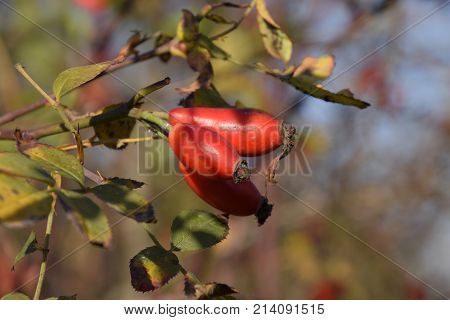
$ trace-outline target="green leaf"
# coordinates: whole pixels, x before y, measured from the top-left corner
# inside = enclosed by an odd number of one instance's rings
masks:
[[[30,298],[26,295],[22,293],[14,292],[4,295],[1,299],[2,300],[30,300]]]
[[[100,142],[105,146],[111,149],[123,149],[128,145],[119,140],[129,138],[133,130],[137,120],[129,117],[124,117],[124,118],[117,120],[104,123],[100,123],[93,126],[94,127],[94,131]],[[121,107],[123,104],[118,104],[105,107],[101,113],[110,112]]]
[[[135,180],[124,178],[114,177],[110,177],[112,178],[105,178],[105,181],[121,185],[125,186],[131,189],[137,189],[142,187],[146,183]]]
[[[258,15],[258,21],[259,31],[262,37],[263,43],[268,53],[274,57],[280,59],[286,63],[290,60],[292,53],[292,43],[288,36],[280,29],[266,20],[260,15]]]
[[[134,107],[138,107],[139,105],[143,103],[143,99],[148,95],[156,91],[161,89],[166,86],[170,84],[170,80],[171,81],[169,77],[165,78],[139,90],[135,95],[130,102],[132,103]]]
[[[176,35],[179,40],[187,42],[194,40],[197,36],[199,31],[198,28],[198,22],[196,18],[193,13],[188,10],[184,9],[182,11],[182,17],[178,23],[177,26]]]
[[[208,88],[201,88],[191,93],[185,98],[180,101],[179,104],[185,107],[194,107],[198,106],[207,107],[233,107],[227,103],[217,90],[212,86]]]
[[[212,57],[225,60],[229,58],[230,56],[228,53],[219,47],[210,39],[201,33],[197,40],[197,43],[202,47],[208,50]]]
[[[136,124],[136,119],[129,117],[122,117],[120,119],[103,123],[94,124],[94,131],[100,142],[105,146],[112,149],[124,149],[128,144],[121,141],[128,138],[129,138]],[[114,113],[115,110],[130,109],[133,107],[137,108],[141,106],[145,97],[150,94],[166,86],[170,83],[170,78],[166,78],[139,90],[128,102],[108,106],[103,109],[100,115],[106,113]]]
[[[111,207],[120,213],[139,222],[151,223],[156,221],[153,208],[149,201],[137,192],[122,184],[108,182],[96,186],[89,190],[93,193],[100,199],[105,202]]]
[[[0,173],[32,179],[36,180],[41,181],[50,185],[54,185],[54,180],[46,171],[41,168],[39,163],[30,159],[22,154],[15,152],[2,152],[0,155]]]
[[[34,231],[32,231],[23,246],[19,252],[15,257],[12,269],[14,270],[15,265],[27,255],[28,255],[38,250],[39,250],[38,243],[36,239],[36,235],[35,235]]]
[[[51,171],[55,171],[65,177],[73,180],[77,182],[81,185],[85,184],[84,183],[84,175],[83,168],[79,161],[73,156],[63,151],[57,149],[48,145],[40,144],[26,149],[22,151],[32,159],[42,164],[46,168]]]
[[[354,98],[353,94],[350,90],[346,89],[336,93],[331,92],[308,81],[305,81],[298,78],[288,77],[271,74],[277,77],[283,81],[288,83],[297,89],[308,95],[318,98],[325,101],[330,102],[353,106],[357,107],[361,109],[367,108],[370,104],[364,101]]]
[[[61,97],[80,86],[96,77],[110,66],[112,62],[104,62],[102,63],[94,64],[85,66],[77,67],[70,68],[60,73],[55,80],[53,84],[53,92],[55,96],[57,101],[59,101]]]
[[[184,210],[174,220],[171,227],[172,237],[171,242],[173,249],[181,251],[192,251],[210,247],[225,239],[228,233],[229,228],[226,220],[211,213],[199,210]]]
[[[250,5],[245,3],[243,4],[239,3],[235,3],[227,1],[223,2],[218,2],[204,5],[200,11],[200,17],[203,16],[211,14],[211,12],[220,8],[230,8],[241,9],[245,9],[249,8]]]
[[[17,223],[39,220],[47,216],[51,209],[52,197],[50,192],[46,190],[41,190],[37,189],[22,179],[0,174],[0,222]]]
[[[16,141],[6,140],[0,140],[0,151],[3,152],[16,152],[17,150],[17,143]]]
[[[87,236],[89,240],[92,244],[104,247],[109,246],[111,239],[111,232],[106,215],[104,213],[91,199],[78,192],[63,189],[58,191],[59,197],[63,204],[71,210],[77,223],[79,224],[82,230]]]
[[[177,256],[171,252],[164,249],[158,246],[154,246],[144,249],[132,258],[129,265],[131,277],[131,283],[135,290],[142,292],[152,291],[161,287],[167,283],[172,278],[177,275],[180,270],[179,262]]]

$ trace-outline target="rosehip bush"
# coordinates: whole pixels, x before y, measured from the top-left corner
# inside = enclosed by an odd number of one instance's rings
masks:
[[[0,153],[0,223],[9,226],[21,226],[47,218],[45,241],[39,244],[33,230],[14,261],[14,265],[27,256],[39,252],[42,256],[41,270],[33,299],[40,299],[45,274],[54,214],[57,201],[91,243],[101,247],[108,247],[112,238],[112,232],[106,216],[98,203],[104,203],[120,214],[142,225],[154,244],[143,249],[129,261],[132,288],[140,292],[155,291],[181,272],[184,278],[186,295],[200,299],[228,298],[238,291],[225,284],[210,282],[204,283],[183,267],[177,253],[208,248],[224,240],[229,232],[228,217],[232,216],[241,219],[254,215],[259,225],[270,222],[273,203],[259,191],[250,179],[253,172],[243,157],[257,157],[273,151],[279,152],[267,169],[267,180],[274,183],[277,165],[295,146],[296,128],[271,114],[250,108],[243,109],[228,103],[220,94],[213,84],[214,71],[210,60],[215,59],[236,63],[231,52],[225,52],[216,42],[233,31],[255,10],[262,41],[268,54],[284,62],[284,70],[272,69],[259,63],[244,65],[248,68],[281,81],[311,96],[327,101],[364,109],[370,104],[354,97],[348,88],[335,93],[323,88],[319,83],[331,75],[334,65],[334,56],[307,57],[298,65],[290,64],[293,44],[270,14],[263,0],[257,0],[245,5],[226,2],[206,5],[196,14],[184,9],[175,32],[171,36],[157,31],[152,36],[136,31],[124,45],[113,60],[67,69],[55,77],[52,94],[45,93],[20,64],[15,67],[42,94],[44,99],[21,111],[1,116],[0,124],[4,124],[45,105],[49,105],[58,112],[62,122],[42,127],[0,131],[0,139],[16,141],[17,151]],[[172,221],[170,247],[164,247],[152,233],[152,224],[157,222],[158,210],[138,190],[144,183],[122,177],[106,177],[91,172],[84,167],[84,149],[100,145],[115,150],[124,149],[131,140],[130,135],[137,122],[145,126],[151,136],[162,139],[168,143],[179,160],[179,168],[186,182],[195,194],[222,214],[217,214],[191,208],[183,210]],[[125,101],[107,106],[97,113],[79,114],[64,104],[65,95],[107,74],[151,58],[159,58],[162,64],[172,58],[183,59],[198,76],[190,86],[176,89],[185,96],[178,107],[166,113],[145,110],[141,107],[146,96],[171,83],[167,78],[145,87]],[[39,140],[64,132],[72,133],[73,144],[60,146],[44,144]],[[225,27],[221,33],[214,35],[203,34],[199,27],[206,20]],[[219,8],[242,10],[242,19],[232,22],[215,12]],[[76,3],[93,12],[106,9],[107,1],[77,1]],[[139,52],[139,45],[154,39],[154,48],[146,52]],[[87,140],[81,140],[80,131],[91,128],[96,136]],[[8,299],[29,297],[14,292],[7,295]],[[62,180],[70,180],[76,185],[72,188],[63,187]]]

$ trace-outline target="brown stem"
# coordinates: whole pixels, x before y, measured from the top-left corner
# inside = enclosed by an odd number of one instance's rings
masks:
[[[131,107],[127,104],[124,104],[116,109],[107,112],[92,116],[86,116],[74,121],[74,124],[81,129],[91,127],[97,124],[109,122],[129,116],[134,118],[138,118],[150,123],[154,123],[157,127],[161,127],[166,121],[155,116],[152,116],[150,112],[139,110]],[[66,127],[64,123],[60,123],[30,130],[21,131],[21,135],[29,139],[37,139],[70,131],[70,129]],[[0,130],[0,140],[16,140],[15,130]]]
[[[0,140],[16,140],[16,135],[14,130],[0,130]]]
[[[0,117],[0,125],[10,122],[16,119],[17,118],[29,113],[43,106],[47,103],[47,99],[42,99],[37,101],[36,101],[31,104],[16,110],[7,113],[1,116]]]
[[[251,2],[251,3],[244,12],[243,16],[236,22],[232,24],[230,28],[227,29],[220,33],[210,37],[211,40],[216,40],[232,32],[240,26],[240,25],[250,13],[252,10],[256,2],[254,1]]]

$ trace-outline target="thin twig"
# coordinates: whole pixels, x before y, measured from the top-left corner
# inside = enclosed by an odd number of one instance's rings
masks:
[[[43,90],[31,77],[26,71],[22,65],[18,63],[18,64],[15,65],[15,67],[18,71],[41,95],[53,106],[57,105],[58,103]]]
[[[227,29],[220,33],[210,37],[211,40],[216,40],[232,32],[240,26],[240,25],[250,13],[252,10],[256,2],[256,0],[253,0],[249,6],[248,6],[244,12],[243,16],[236,22],[232,24],[230,28]]]
[[[146,232],[150,238],[151,238],[155,245],[159,247],[164,249],[164,247],[158,240],[156,236],[152,233],[150,229],[150,225],[148,224],[144,224],[143,227]]]
[[[122,143],[135,143],[157,139],[161,138],[160,137],[155,135],[156,136],[150,136],[142,138],[134,138],[114,139],[110,139],[99,141],[91,141],[90,139],[86,139],[82,141],[84,149],[85,148],[93,147],[97,146],[102,145],[106,143],[111,143],[115,142]],[[77,150],[77,145],[75,144],[65,144],[63,145],[57,147],[57,148],[63,151]]]
[[[7,113],[1,116],[0,117],[0,125],[11,122],[20,117],[27,114],[32,112],[42,107],[47,103],[47,99],[42,99],[31,103],[31,104],[16,110]]]
[[[43,97],[47,100],[50,105],[56,109],[64,122],[65,126],[74,134],[78,133],[70,121],[67,115],[60,104],[54,98],[49,95],[34,81],[21,64],[16,64],[15,66],[18,71]]]
[[[52,195],[53,198],[50,212],[47,218],[47,222],[45,234],[44,243],[42,249],[41,248],[42,254],[42,259],[39,276],[34,295],[33,300],[39,300],[46,271],[47,265],[47,260],[49,252],[50,238],[52,229],[53,219],[54,218],[56,201],[57,198],[55,192]],[[54,178],[55,182],[55,187],[59,188],[61,185],[61,176],[58,174],[52,174],[53,178]],[[48,189],[53,189],[54,186],[48,186]]]

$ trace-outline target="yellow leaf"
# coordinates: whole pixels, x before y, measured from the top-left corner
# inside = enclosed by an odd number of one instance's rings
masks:
[[[318,57],[306,57],[301,63],[295,70],[293,74],[294,77],[301,77],[312,82],[314,82],[328,78],[332,73],[335,66],[335,59],[333,55],[326,55]]]
[[[262,37],[263,43],[268,53],[274,57],[280,59],[286,63],[290,60],[292,53],[292,42],[286,34],[280,29],[274,26],[268,22],[259,15],[257,21],[258,21],[259,31]]]
[[[258,13],[266,22],[270,24],[274,27],[280,29],[280,27],[273,19],[268,10],[266,5],[265,0],[257,0],[256,2],[256,6]]]
[[[0,222],[16,223],[18,222],[38,220],[48,215],[51,208],[52,198],[51,193],[45,190],[40,190],[35,188],[24,180],[4,175],[0,175]]]

